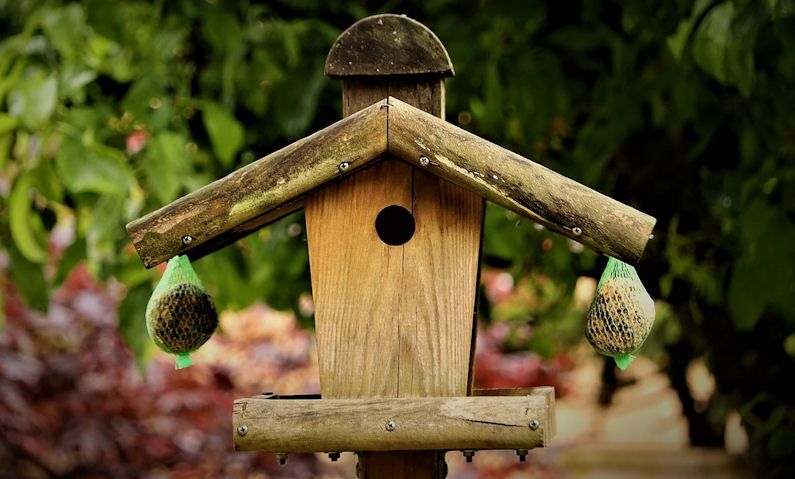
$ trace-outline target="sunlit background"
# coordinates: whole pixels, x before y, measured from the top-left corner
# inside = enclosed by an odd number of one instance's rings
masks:
[[[508,1],[341,2],[161,1],[0,1],[0,478],[79,478],[354,477],[355,457],[347,452],[335,463],[324,455],[291,455],[282,467],[273,455],[232,452],[231,401],[266,391],[290,394],[319,391],[306,240],[302,213],[294,214],[194,264],[222,314],[218,333],[195,355],[196,366],[175,372],[173,358],[157,351],[146,334],[143,310],[162,269],[144,270],[123,228],[126,223],[341,118],[341,84],[323,77],[324,58],[336,36],[356,20],[375,13],[405,13],[430,27],[447,47],[457,73],[447,84],[447,120],[658,218],[657,228],[637,271],[657,305],[657,323],[638,360],[623,373],[592,350],[583,336],[584,320],[606,258],[496,206],[486,208],[475,377],[477,387],[555,386],[558,432],[550,448],[532,451],[525,464],[511,451],[479,451],[470,465],[455,451],[447,453],[450,478],[795,477],[795,312],[795,133],[795,1],[781,0],[516,2]]]

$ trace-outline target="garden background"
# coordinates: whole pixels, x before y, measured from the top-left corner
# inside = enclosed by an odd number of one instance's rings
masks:
[[[231,400],[270,389],[285,394],[318,391],[307,252],[302,213],[295,214],[194,264],[222,313],[221,329],[197,357],[199,365],[177,373],[170,359],[155,351],[145,332],[144,309],[161,269],[144,270],[123,228],[127,222],[341,118],[341,84],[323,77],[324,58],[336,36],[356,20],[375,13],[403,13],[424,23],[438,35],[450,53],[457,75],[446,82],[448,120],[658,218],[658,224],[638,272],[657,304],[657,324],[638,361],[624,374],[590,350],[583,337],[584,315],[605,258],[489,204],[486,216],[476,380],[480,386],[555,385],[563,407],[561,436],[551,450],[534,452],[526,466],[502,453],[479,453],[471,467],[449,453],[452,477],[598,477],[599,471],[640,469],[649,477],[670,477],[671,467],[714,467],[766,477],[793,477],[795,470],[795,198],[795,0],[607,1],[291,1],[260,3],[242,0],[115,1],[0,1],[0,478],[72,477],[346,477],[352,457],[332,465],[325,456],[299,455],[280,468],[271,455],[232,453]],[[648,428],[656,420],[648,404],[666,404],[661,421],[676,431]],[[582,452],[599,445],[609,464]],[[631,419],[605,427],[616,415]]]

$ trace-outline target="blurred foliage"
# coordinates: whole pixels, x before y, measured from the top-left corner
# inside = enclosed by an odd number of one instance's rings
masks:
[[[61,287],[50,296],[51,306],[46,315],[26,307],[10,282],[0,283],[8,296],[8,321],[6,333],[0,337],[0,420],[4,432],[0,438],[0,479],[76,478],[247,478],[251,477],[297,479],[311,477],[332,479],[341,477],[329,463],[312,454],[290,454],[290,468],[280,466],[274,454],[261,453],[236,454],[230,442],[230,420],[234,399],[253,395],[264,382],[281,390],[300,392],[316,390],[318,374],[312,335],[299,329],[293,316],[258,307],[238,316],[227,315],[221,320],[228,325],[226,334],[216,336],[201,350],[199,363],[186,371],[175,371],[172,361],[162,353],[147,364],[145,374],[140,375],[130,349],[125,348],[116,320],[116,312],[124,287],[118,283],[101,284],[93,279],[85,266],[74,268]]]
[[[246,1],[0,1],[0,238],[8,276],[34,308],[45,309],[48,290],[60,284],[74,265],[85,260],[97,279],[116,278],[130,290],[119,317],[126,339],[143,357],[147,348],[137,315],[157,274],[143,270],[124,233],[123,224],[339,118],[340,85],[322,77],[323,60],[337,33],[367,14],[389,11],[407,14],[431,27],[447,46],[458,75],[448,81],[447,116],[461,126],[657,217],[659,225],[638,272],[664,313],[646,349],[665,367],[682,400],[694,445],[720,444],[726,413],[739,409],[751,437],[751,458],[771,478],[795,475],[795,394],[783,379],[795,376],[795,261],[795,0],[722,0],[535,2],[494,1],[274,2],[262,5]],[[605,260],[491,205],[486,216],[484,264],[508,272],[527,298],[492,311],[488,300],[480,302],[484,318],[516,325],[519,348],[531,346],[547,356],[581,341],[583,317],[572,301],[579,276],[597,277]],[[292,308],[306,321],[311,313],[299,300],[309,289],[305,235],[299,213],[195,264],[221,309],[239,308],[261,298],[278,308]],[[696,357],[706,360],[717,380],[717,391],[706,412],[689,407],[684,370]]]

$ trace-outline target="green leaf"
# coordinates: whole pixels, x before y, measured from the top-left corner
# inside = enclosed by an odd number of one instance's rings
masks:
[[[63,185],[54,168],[54,162],[45,159],[40,161],[39,165],[30,171],[30,175],[34,178],[35,184],[38,191],[40,193],[49,200],[59,202],[63,202]]]
[[[758,10],[749,6],[739,11],[736,10],[733,2],[726,2],[713,7],[706,15],[695,34],[693,52],[695,62],[704,70],[724,85],[734,85],[747,97],[750,93],[754,79],[754,64],[753,49],[756,39],[756,33],[761,20]]]
[[[235,56],[243,49],[243,33],[236,17],[232,14],[223,10],[219,7],[209,7],[203,19],[204,33],[211,46],[218,52],[224,55]]]
[[[91,209],[91,219],[86,236],[86,250],[90,268],[97,277],[105,277],[103,268],[118,262],[120,254],[121,243],[124,239],[124,199],[118,196],[104,195],[98,198]]]
[[[62,97],[70,99],[77,103],[84,103],[86,93],[84,87],[95,80],[97,76],[96,72],[73,63],[67,63],[64,67],[61,75],[59,88],[61,92]]]
[[[795,333],[791,333],[784,341],[784,349],[789,356],[795,358]]]
[[[766,0],[765,3],[769,13],[774,21],[776,20],[795,17],[795,0]]]
[[[12,134],[5,134],[0,136],[0,170],[2,170],[9,156],[9,152],[13,139]]]
[[[13,131],[17,127],[19,122],[17,118],[5,113],[0,113],[0,135]]]
[[[9,199],[9,219],[11,234],[14,241],[21,254],[29,261],[33,263],[42,263],[47,260],[48,254],[46,247],[46,238],[40,218],[31,211],[32,176],[24,172],[16,181]]]
[[[123,110],[130,112],[135,120],[144,123],[150,131],[156,131],[165,128],[171,120],[172,113],[171,102],[167,94],[163,90],[163,88],[157,78],[147,76],[137,80],[125,95],[121,103]],[[152,108],[151,104],[159,104],[159,108]]]
[[[765,272],[754,264],[753,260],[748,256],[743,256],[735,265],[731,278],[728,291],[728,301],[733,323],[739,331],[747,331],[753,329],[764,311],[766,303]]]
[[[172,132],[164,132],[157,135],[148,146],[144,163],[145,173],[149,187],[159,201],[164,204],[169,202],[176,198],[180,190],[184,177],[191,174],[190,159],[185,148],[187,141],[183,135]]]
[[[791,297],[791,286],[795,278],[795,266],[783,259],[795,256],[795,226],[789,221],[783,212],[761,200],[756,200],[743,213],[739,222],[743,251],[734,266],[729,285],[728,302],[734,324],[741,331],[750,330],[755,326],[768,306],[778,304],[789,304]]]
[[[734,3],[726,2],[712,8],[699,26],[694,39],[693,53],[695,62],[703,69],[722,83],[726,83],[727,79],[725,64],[726,52],[731,34],[731,24],[734,14]]]
[[[67,189],[74,193],[89,192],[121,196],[126,195],[132,178],[132,174],[121,152],[112,148],[101,145],[86,146],[80,141],[69,136],[64,136],[56,157],[57,169]]]
[[[153,344],[149,338],[146,328],[145,314],[148,301],[153,290],[149,283],[142,283],[129,290],[119,306],[119,328],[123,338],[134,354],[138,365],[142,366],[146,364],[154,351]]]
[[[239,151],[243,144],[244,138],[244,132],[242,124],[233,116],[219,105],[210,102],[206,102],[203,109],[203,115],[204,123],[209,135],[214,151],[225,168],[231,167],[234,161],[235,154]]]
[[[57,78],[53,75],[47,75],[41,70],[37,70],[23,81],[18,87],[10,92],[8,98],[9,112],[14,116],[20,118],[25,126],[34,129],[47,122],[55,109],[57,98]]]
[[[289,138],[296,138],[304,134],[314,117],[317,107],[319,96],[324,84],[324,78],[322,64],[317,64],[303,70],[294,70],[290,73],[294,78],[279,87],[278,91],[274,90],[272,115],[278,120],[277,125],[283,134]]]
[[[77,58],[84,45],[83,38],[86,31],[84,15],[82,6],[78,3],[73,3],[56,9],[49,9],[44,12],[42,25],[47,35],[52,43],[62,56],[67,59]]]
[[[693,5],[692,11],[690,16],[680,22],[675,33],[667,37],[666,42],[668,47],[675,59],[680,60],[688,40],[698,19],[704,11],[712,2],[712,0],[697,0]]]
[[[42,311],[46,311],[49,303],[49,286],[44,277],[43,266],[42,264],[31,262],[16,248],[9,244],[10,247],[6,250],[9,255],[9,267],[7,271],[8,277],[20,293],[29,307]]]

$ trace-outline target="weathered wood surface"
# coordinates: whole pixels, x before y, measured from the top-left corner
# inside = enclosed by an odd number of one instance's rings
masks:
[[[307,193],[324,184],[350,174],[383,154],[386,149],[386,107],[380,102],[242,168],[174,202],[127,225],[127,230],[145,266],[152,267],[179,254],[185,254],[212,241],[215,248],[233,241],[256,228],[292,211],[301,205],[297,201]],[[347,162],[349,167],[341,171],[339,164]],[[186,235],[192,238],[188,245],[182,240]],[[217,238],[231,231],[229,238]]]
[[[324,398],[463,396],[467,393],[474,323],[473,319],[483,206],[481,196],[390,157],[352,177],[312,194],[305,203],[322,392]],[[343,89],[343,111],[346,116],[390,95],[440,117],[444,115],[444,87],[442,77],[395,75],[386,77],[345,78]],[[362,452],[359,456],[359,477],[385,479],[443,477],[443,453],[432,451],[406,451],[398,452]],[[414,236],[404,245],[388,246],[381,241],[375,230],[375,218],[382,208],[399,204],[412,213],[416,224]]]
[[[498,396],[456,397],[287,400],[251,398],[235,400],[233,423],[236,449],[244,451],[292,452],[355,451],[449,450],[478,449],[529,449],[548,445],[552,435],[550,421],[554,414],[554,394],[551,388],[540,388],[537,393],[524,396]],[[244,436],[237,432],[244,425],[247,431]]]
[[[550,229],[584,244],[597,251],[634,264],[640,259],[648,241],[656,220],[652,217],[514,153],[396,99],[389,98],[389,112],[388,145],[391,154],[482,195],[486,199],[534,220]]]
[[[392,14],[383,14],[368,17],[355,23],[339,36],[330,50],[326,61],[325,72],[328,77],[335,78],[354,76],[386,76],[431,74],[437,77],[453,75],[453,66],[446,50],[436,35],[424,25],[405,16]]]

